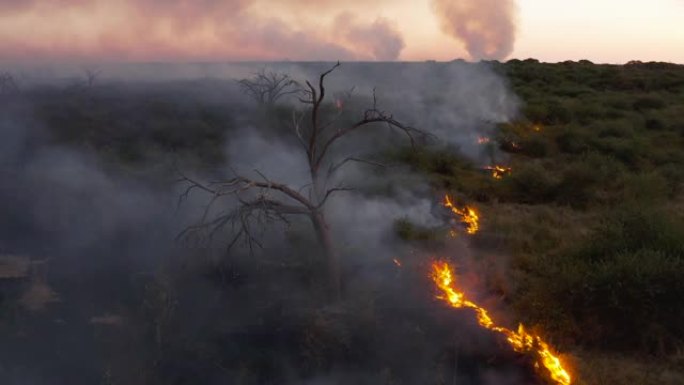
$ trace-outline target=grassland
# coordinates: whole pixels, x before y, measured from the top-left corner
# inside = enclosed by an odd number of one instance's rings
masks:
[[[677,384],[684,379],[681,355],[684,338],[684,283],[684,213],[682,209],[682,182],[684,178],[684,67],[662,63],[631,63],[621,66],[574,62],[553,64],[516,60],[504,64],[492,63],[496,70],[505,75],[522,102],[522,114],[517,121],[501,126],[488,145],[507,153],[502,162],[513,170],[497,181],[478,165],[470,163],[447,151],[404,152],[398,157],[431,176],[436,188],[448,190],[463,203],[472,204],[480,210],[483,230],[473,239],[473,245],[493,246],[510,255],[510,274],[493,291],[502,292],[519,319],[537,326],[562,347],[575,353],[583,384]]]
[[[407,165],[427,179],[436,193],[448,192],[457,202],[474,206],[481,214],[481,231],[468,239],[485,275],[484,288],[498,296],[509,317],[531,325],[562,351],[582,384],[674,385],[684,383],[684,79],[684,65],[633,62],[626,65],[599,65],[584,61],[553,64],[516,60],[505,63],[484,63],[505,78],[522,103],[519,117],[511,123],[498,125],[481,150],[492,155],[491,163],[512,168],[498,180],[480,164],[461,155],[457,149],[434,146],[405,148],[385,155]],[[241,255],[230,261],[196,257],[205,250],[192,250],[192,261],[166,261],[155,276],[127,292],[126,325],[118,334],[96,333],[108,364],[101,383],[190,384],[230,377],[237,384],[277,383],[289,371],[312,376],[321,371],[333,371],[339,367],[372,371],[376,383],[395,384],[429,379],[430,383],[445,383],[458,350],[445,345],[453,317],[430,305],[417,309],[411,303],[431,303],[428,288],[423,298],[415,292],[416,273],[399,273],[397,281],[381,289],[362,287],[350,290],[349,300],[332,310],[318,298],[315,277],[320,267],[298,250],[311,247],[305,236],[292,232],[292,250],[257,261]],[[38,126],[30,140],[36,147],[47,143],[93,153],[105,167],[130,175],[182,158],[186,166],[202,171],[224,166],[224,143],[237,126],[244,106],[227,104],[222,98],[235,85],[229,81],[178,81],[161,84],[107,84],[33,87],[18,94],[0,93],[4,110]],[[437,249],[447,233],[400,221],[395,226],[398,237],[419,248]],[[24,326],[13,322],[31,317],[22,314],[9,298],[0,304],[0,329],[22,335]],[[489,357],[461,354],[463,367],[477,367]],[[430,377],[419,377],[411,367],[431,368]],[[205,314],[198,326],[193,312]],[[302,292],[281,290],[294,285]]]

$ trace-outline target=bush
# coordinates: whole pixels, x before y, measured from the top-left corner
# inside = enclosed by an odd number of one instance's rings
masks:
[[[519,143],[520,148],[519,152],[524,155],[536,158],[542,158],[548,155],[549,151],[546,141],[542,138],[538,137],[533,137],[528,139],[524,140]]]
[[[628,166],[633,168],[637,168],[645,151],[647,146],[643,141],[626,138],[621,138],[607,137],[592,141],[592,146],[596,149],[605,154],[613,157]]]
[[[625,178],[622,193],[622,201],[627,202],[652,203],[664,200],[669,196],[672,188],[669,182],[664,176],[657,172],[649,172],[647,173],[630,174]]]
[[[504,178],[501,182],[500,187],[502,190],[501,196],[510,201],[521,203],[540,203],[552,201],[556,192],[557,180],[553,174],[537,163],[532,163],[513,170],[510,176]]]
[[[580,247],[575,247],[553,258],[542,257],[531,267],[532,271],[521,280],[520,291],[524,293],[518,301],[519,309],[558,334],[590,346],[612,349],[663,352],[673,349],[684,340],[684,307],[680,306],[684,294],[684,280],[680,280],[684,272],[684,224],[656,210],[630,207],[619,209],[600,220],[597,228]]]
[[[588,150],[589,148],[588,140],[588,136],[577,131],[577,128],[567,129],[555,138],[556,144],[561,151],[570,154],[579,154]]]
[[[603,122],[596,123],[597,129],[598,137],[603,138],[611,137],[620,138],[627,138],[633,136],[634,132],[631,122],[623,120]]]
[[[411,222],[405,218],[395,220],[394,227],[395,232],[399,238],[405,241],[411,241],[434,242],[443,239],[444,234],[437,230],[420,226]]]
[[[657,118],[647,118],[645,122],[645,128],[649,130],[662,130],[665,128],[665,124],[661,119]]]
[[[595,206],[607,203],[615,199],[611,194],[616,188],[620,188],[619,182],[623,180],[626,168],[614,158],[597,153],[589,153],[577,159],[573,159],[561,173],[561,180],[557,188],[556,201],[561,204],[569,205],[576,208],[586,208],[592,205]]]
[[[645,97],[640,97],[635,100],[632,105],[633,108],[638,111],[642,111],[656,109],[660,109],[665,107],[665,103],[662,99],[650,96],[643,96]]]

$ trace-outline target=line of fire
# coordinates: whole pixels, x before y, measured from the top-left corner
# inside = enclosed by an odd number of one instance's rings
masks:
[[[437,293],[435,298],[446,303],[450,308],[469,310],[473,311],[479,326],[494,333],[502,335],[507,343],[513,351],[528,356],[534,364],[535,371],[544,380],[556,385],[571,385],[573,380],[566,366],[562,361],[555,349],[539,335],[531,331],[521,323],[515,330],[503,326],[494,320],[487,309],[472,300],[470,296],[460,286],[455,266],[444,259],[435,259],[430,264],[430,271],[429,276],[435,287]],[[459,207],[449,195],[444,195],[442,205],[450,210],[463,227],[467,235],[476,235],[480,229],[480,216],[474,207],[468,206]],[[402,262],[396,258],[392,261],[399,269],[403,266]],[[452,230],[450,235],[455,236],[457,230]]]

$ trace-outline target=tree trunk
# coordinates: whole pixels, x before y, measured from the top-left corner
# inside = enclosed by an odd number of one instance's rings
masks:
[[[333,243],[329,227],[322,212],[318,211],[312,214],[311,219],[319,241],[325,254],[327,267],[328,279],[328,288],[331,299],[336,301],[341,299],[341,274],[339,257]]]

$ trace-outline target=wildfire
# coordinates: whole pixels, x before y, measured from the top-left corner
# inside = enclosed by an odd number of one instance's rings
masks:
[[[488,170],[490,171],[493,178],[497,179],[501,179],[512,171],[512,168],[498,165],[493,165],[495,166],[488,166],[483,169]]]
[[[537,124],[538,125],[535,125],[532,127],[535,132],[539,132],[543,129],[542,128],[541,126]]]
[[[479,217],[477,213],[473,208],[466,206],[462,209],[460,209],[453,204],[450,197],[447,195],[445,195],[444,200],[444,206],[448,208],[455,214],[459,216],[462,223],[466,225],[466,232],[471,235],[477,233],[479,230]]]
[[[477,142],[477,143],[482,145],[490,143],[491,139],[488,137],[478,137]]]
[[[395,258],[394,257],[393,262],[397,267],[402,267],[402,265],[401,261]]]
[[[464,292],[458,290],[452,270],[448,263],[441,261],[437,261],[432,264],[432,279],[442,293],[437,298],[444,300],[451,306],[455,308],[469,308],[475,310],[478,322],[484,328],[504,335],[514,351],[532,355],[535,361],[535,368],[545,368],[549,377],[558,385],[571,385],[571,377],[560,360],[552,351],[549,345],[538,336],[530,333],[521,324],[516,332],[496,324],[489,315],[487,310],[481,307],[467,298]]]
[[[335,101],[335,105],[336,109],[340,110],[343,109],[344,105],[344,101],[341,99],[336,99]]]

